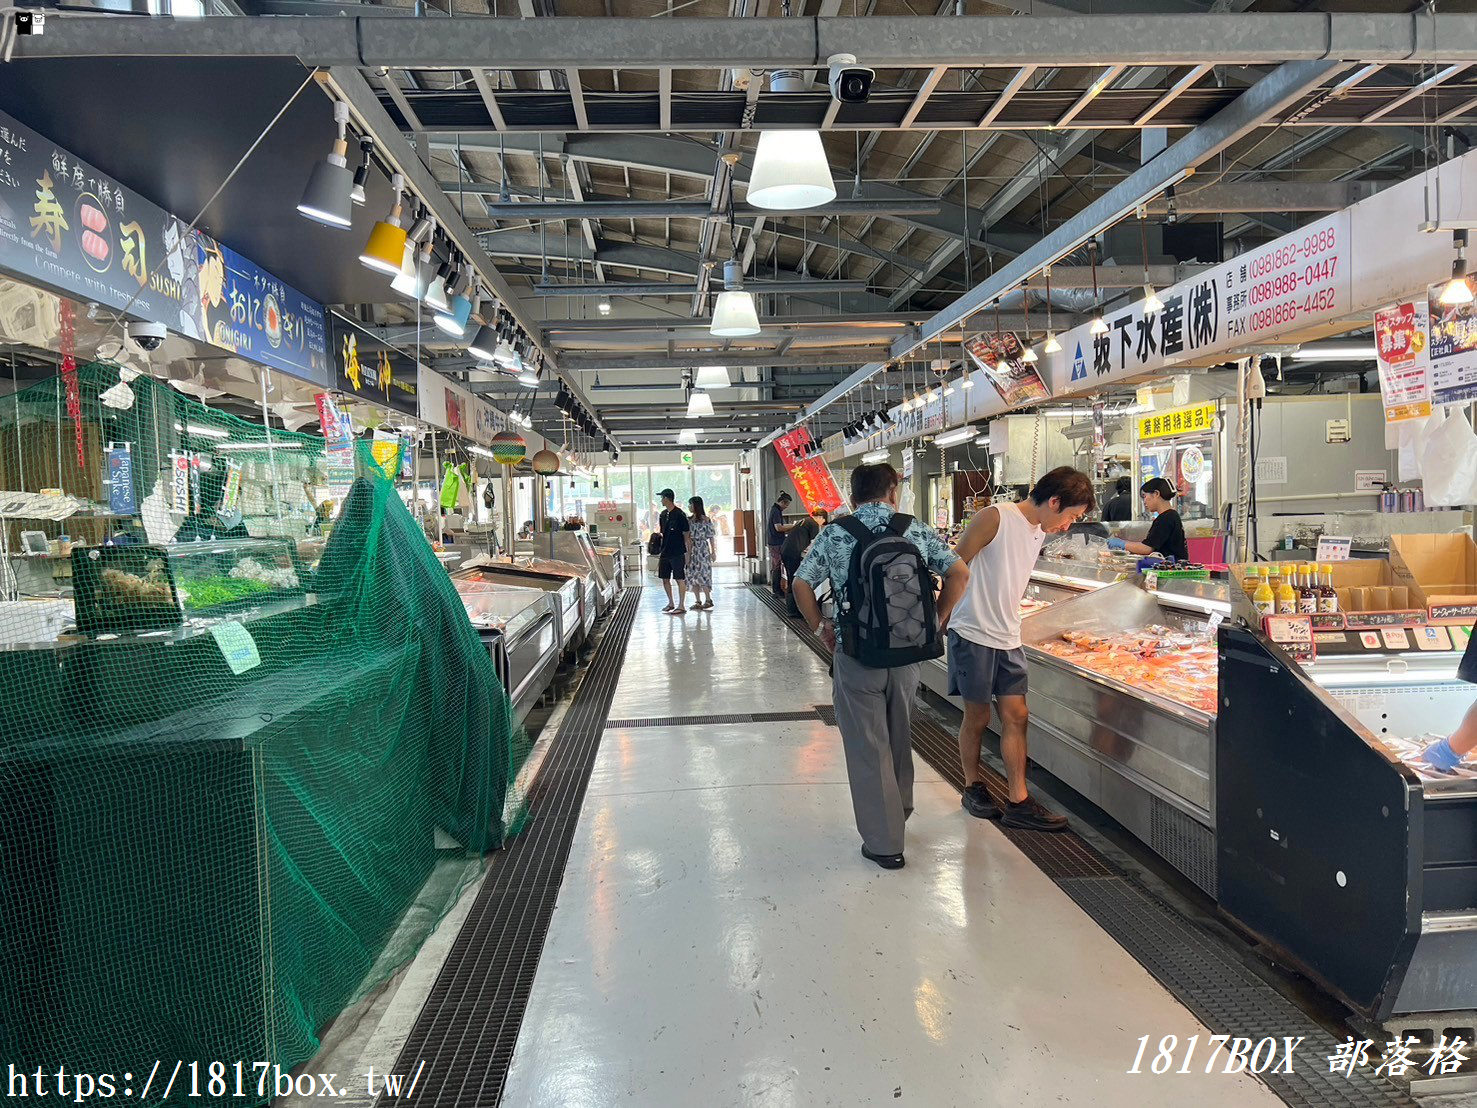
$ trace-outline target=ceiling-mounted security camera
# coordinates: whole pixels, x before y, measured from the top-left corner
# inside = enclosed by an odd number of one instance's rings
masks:
[[[843,103],[863,103],[868,100],[875,75],[872,69],[857,65],[856,56],[849,54],[833,54],[828,58],[830,91],[834,99]]]
[[[161,347],[168,334],[167,329],[162,323],[129,321],[126,326],[127,337],[139,348],[146,352],[153,352]]]

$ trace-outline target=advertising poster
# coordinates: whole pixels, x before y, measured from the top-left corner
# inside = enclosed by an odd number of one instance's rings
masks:
[[[96,302],[163,325],[175,332],[323,386],[331,385],[324,308],[234,251],[181,221],[7,115],[0,113],[0,267],[80,300]]]
[[[1428,307],[1426,303],[1407,302],[1377,311],[1374,318],[1378,370],[1386,423],[1427,418],[1431,413],[1432,399],[1428,337]]]
[[[965,348],[972,359],[984,373],[1007,406],[1016,406],[1050,398],[1050,393],[1034,363],[1022,361],[1023,348],[1014,332],[995,335],[983,334],[968,342]],[[1003,362],[1006,368],[1003,372],[999,367]]]
[[[1477,399],[1477,309],[1477,303],[1451,306],[1442,305],[1439,299],[1445,283],[1431,286],[1428,291],[1430,381],[1431,400],[1435,404],[1454,404]],[[1469,285],[1473,284],[1473,278],[1467,278]]]
[[[411,416],[418,415],[418,385],[419,369],[416,363],[400,354],[382,349],[361,351],[358,334],[347,326],[336,326],[333,335],[335,355],[335,390]]]
[[[136,514],[137,510],[131,443],[109,443],[106,453],[107,475],[106,479],[109,491],[109,510],[113,515],[126,516]]]
[[[333,499],[340,499],[354,480],[355,470],[354,437],[349,417],[341,412],[331,396],[326,393],[318,393],[315,398],[319,415],[320,426],[326,441],[327,482]]]
[[[842,506],[843,500],[826,461],[820,454],[797,456],[797,450],[813,442],[807,429],[800,427],[774,440],[775,448],[790,477],[807,512],[820,508],[833,511]]]

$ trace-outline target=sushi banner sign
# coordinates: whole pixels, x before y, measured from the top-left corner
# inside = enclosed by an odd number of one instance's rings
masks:
[[[334,385],[327,349],[326,317],[323,307],[226,246],[200,232],[4,113],[0,113],[0,269],[82,301],[92,301],[164,325],[170,330],[327,388]]]

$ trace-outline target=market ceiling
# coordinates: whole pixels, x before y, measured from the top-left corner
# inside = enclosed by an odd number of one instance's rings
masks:
[[[1145,260],[1135,220],[1105,237],[1104,261],[1159,267],[1212,260],[1275,236],[1421,168],[1443,128],[1465,144],[1477,103],[1477,16],[1288,11],[1290,0],[1222,1],[1164,0],[1153,15],[1076,15],[1059,6],[1018,1],[1033,16],[984,18],[1012,6],[941,0],[935,16],[915,16],[904,0],[875,0],[847,19],[838,0],[798,0],[788,20],[767,0],[698,0],[673,16],[656,0],[517,0],[487,17],[414,15],[407,3],[355,6],[356,17],[178,20],[59,16],[0,69],[0,101],[25,121],[173,211],[194,214],[314,64],[365,89],[353,125],[375,116],[414,157],[496,268],[553,362],[566,362],[596,409],[637,399],[681,403],[683,365],[742,365],[747,397],[806,406],[922,336],[952,342],[962,320],[1004,292],[1003,328],[1044,331],[1048,298],[1038,281],[1023,298],[1012,272],[1130,179],[1149,205]],[[290,201],[334,136],[330,100],[312,88],[298,98],[201,222],[205,228],[301,289],[407,341],[433,332],[355,260],[369,226],[389,202],[380,174],[347,234],[300,219]],[[820,128],[837,200],[813,211],[769,212],[745,202],[759,129]],[[705,329],[730,251],[758,295],[762,332],[747,339],[713,339]],[[1166,145],[1163,127],[1207,141],[1173,218],[1164,205],[1164,175],[1139,169]],[[833,101],[816,66],[841,50],[878,70],[866,104]],[[1122,290],[1069,281],[1060,265],[1050,310],[1063,327]],[[804,66],[812,87],[783,93],[743,70]],[[630,436],[672,442],[679,427],[656,408]],[[340,11],[300,0],[255,0],[252,11],[300,14]],[[1280,71],[1277,97],[1249,112],[1248,91],[1296,58]],[[433,351],[454,374],[466,370],[465,352],[444,346]],[[1099,0],[1095,12],[1132,13],[1131,1]],[[822,431],[845,422],[841,408],[818,416]],[[1212,144],[1212,128],[1234,116],[1240,122]],[[76,112],[77,88],[89,89],[86,112]]]

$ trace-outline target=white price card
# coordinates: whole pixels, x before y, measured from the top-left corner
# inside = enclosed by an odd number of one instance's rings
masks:
[[[210,630],[229,668],[235,676],[261,665],[261,657],[253,638],[244,626],[236,622],[225,622],[211,626]]]
[[[1352,537],[1323,536],[1319,539],[1315,559],[1317,563],[1344,561],[1349,560],[1352,543]]]
[[[1354,477],[1355,492],[1380,492],[1389,482],[1387,469],[1371,469],[1369,470],[1354,470]]]

